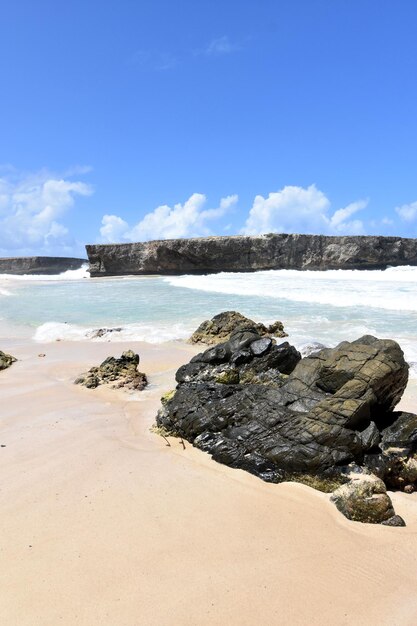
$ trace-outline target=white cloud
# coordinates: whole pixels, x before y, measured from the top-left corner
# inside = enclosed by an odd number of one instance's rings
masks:
[[[367,206],[367,201],[361,200],[352,203],[330,214],[330,202],[326,195],[313,184],[306,188],[295,186],[287,186],[277,192],[270,193],[266,198],[261,195],[256,196],[245,225],[241,232],[250,235],[272,232],[285,232],[318,233],[329,234],[333,233],[342,234],[361,234],[364,229],[362,220],[348,220],[352,215]]]
[[[402,220],[407,221],[405,222],[410,222],[414,221],[417,217],[417,201],[409,204],[404,205],[395,208],[395,210]]]
[[[122,218],[115,215],[104,215],[100,232],[102,240],[106,242],[141,241],[156,239],[180,238],[198,236],[206,236],[212,234],[206,223],[222,217],[238,202],[238,195],[232,195],[221,199],[219,206],[213,209],[204,208],[207,202],[206,195],[195,193],[183,204],[179,203],[171,207],[167,205],[161,205],[151,212],[146,214],[143,219],[131,228]]]
[[[209,56],[218,56],[231,53],[239,49],[239,46],[230,42],[229,38],[226,35],[221,37],[213,39],[208,45],[204,51],[205,54]]]
[[[118,242],[122,239],[124,234],[129,231],[129,225],[124,220],[117,216],[113,215],[104,215],[102,219],[102,227],[100,228],[100,232],[103,239],[108,242]]]
[[[347,219],[358,211],[366,208],[368,201],[364,200],[359,200],[348,205],[344,208],[338,209],[328,220],[328,224],[331,231],[334,232],[346,234],[362,234],[363,230],[363,222],[359,220],[350,221]]]
[[[75,196],[89,196],[92,192],[92,187],[83,182],[70,180],[53,176],[44,170],[40,173],[21,176],[14,172],[0,179],[0,254],[5,255],[38,254],[60,254],[69,252],[74,242],[70,236],[67,229],[59,220],[69,208],[73,206]]]

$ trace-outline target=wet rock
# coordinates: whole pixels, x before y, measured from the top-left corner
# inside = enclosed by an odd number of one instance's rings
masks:
[[[192,442],[204,443],[204,449],[234,467],[242,466],[256,474],[262,458],[269,469],[258,474],[262,477],[305,472],[313,474],[353,462],[363,466],[364,455],[379,443],[381,423],[386,424],[386,416],[401,396],[407,383],[408,371],[401,349],[395,342],[367,336],[350,343],[344,342],[334,349],[324,349],[301,360],[298,352],[287,343],[277,346],[271,343],[262,356],[255,356],[250,347],[261,339],[253,328],[233,333],[230,340],[198,355],[178,370],[176,378],[178,385],[175,395],[159,412],[157,422]],[[219,449],[228,453],[219,455]],[[250,352],[253,360],[247,361]]]
[[[253,383],[265,384],[275,382],[280,386],[285,378],[281,375],[290,373],[294,368],[301,358],[297,350],[286,342],[278,346],[269,338],[261,337],[255,329],[235,330],[228,341],[208,349],[204,352],[194,356],[189,363],[180,367],[175,375],[177,383],[204,382],[215,382],[224,384]]]
[[[144,389],[147,384],[147,378],[145,374],[137,370],[139,362],[139,355],[130,350],[124,352],[120,358],[110,357],[106,358],[99,367],[92,367],[87,373],[82,375],[73,382],[80,384],[88,388],[95,388],[101,385],[107,385],[114,389],[119,388],[124,388],[139,391]]]
[[[106,328],[92,329],[94,330],[88,332],[86,336],[92,339],[101,338],[105,337],[114,333],[119,333],[123,330],[122,327],[116,327],[114,328]]]
[[[251,328],[255,330],[261,336],[267,335],[281,338],[286,336],[282,322],[277,321],[268,326],[261,323],[256,323],[252,320],[235,311],[226,311],[215,316],[210,320],[204,321],[191,336],[189,342],[194,343],[215,344],[224,342],[228,340],[232,333],[240,329]]]
[[[0,352],[0,370],[2,370],[6,369],[12,365],[17,359],[14,357],[1,351]]]
[[[381,447],[384,451],[390,448],[401,448],[409,453],[417,450],[417,415],[405,412],[393,412],[391,417],[392,421],[391,425],[382,430],[382,436]]]
[[[359,433],[360,438],[362,443],[363,450],[366,451],[370,450],[378,445],[380,440],[380,434],[375,422],[370,422],[369,426],[366,429]]]
[[[402,517],[398,515],[393,516],[387,520],[382,521],[381,524],[383,525],[395,527],[404,527],[407,525]]]
[[[385,484],[382,480],[372,475],[362,475],[353,479],[348,483],[340,487],[332,494],[331,499],[341,513],[350,520],[368,523],[378,524],[386,522],[395,516],[395,512],[390,498],[387,493]]]

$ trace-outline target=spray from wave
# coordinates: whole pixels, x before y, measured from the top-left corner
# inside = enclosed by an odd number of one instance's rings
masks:
[[[57,322],[45,322],[37,328],[33,337],[34,340],[41,343],[47,343],[57,341],[83,341],[106,342],[126,342],[137,341],[157,344],[169,341],[185,339],[189,337],[192,332],[188,326],[180,323],[174,324],[128,324],[122,327],[98,328],[87,327],[79,325]]]
[[[189,275],[164,278],[171,286],[202,291],[245,296],[255,296],[278,300],[328,305],[336,307],[362,307],[383,309],[397,311],[408,311],[417,312],[417,268],[407,266],[378,270],[340,270],[318,271],[275,270],[257,272],[252,274],[221,273],[214,275],[195,276]]]
[[[59,274],[46,275],[42,274],[28,274],[24,275],[0,274],[0,282],[6,282],[11,284],[14,282],[18,283],[21,282],[32,282],[71,281],[78,280],[86,278],[90,278],[89,266],[87,263],[82,265],[79,269],[73,270],[68,270]]]

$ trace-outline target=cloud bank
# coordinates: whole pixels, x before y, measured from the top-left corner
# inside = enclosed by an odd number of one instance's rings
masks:
[[[172,207],[165,205],[161,205],[151,212],[146,214],[143,219],[133,226],[129,226],[129,224],[117,215],[104,215],[102,219],[102,226],[99,231],[103,242],[144,241],[154,239],[163,239],[205,236],[213,234],[207,224],[222,217],[238,202],[238,195],[233,195],[222,198],[217,208],[206,208],[207,200],[206,195],[195,193],[185,202],[176,204]]]
[[[323,192],[313,184],[306,188],[295,186],[286,186],[279,191],[270,193],[266,198],[261,195],[256,196],[241,233],[252,235],[271,232],[281,232],[292,233],[296,232],[330,234],[364,234],[364,225],[362,221],[357,219],[350,219],[355,213],[365,208],[368,202],[364,199],[354,202],[332,213],[330,201]]]
[[[402,220],[409,223],[415,221],[417,218],[417,201],[409,204],[404,205],[395,208],[396,213],[399,215]]]
[[[45,171],[40,173],[25,175],[18,175],[13,172],[0,178],[0,254],[4,256],[35,254],[66,254],[72,252],[75,242],[65,226],[60,220],[67,210],[72,207],[77,196],[89,196],[93,191],[90,185],[80,181],[72,181],[67,178],[56,177]]]

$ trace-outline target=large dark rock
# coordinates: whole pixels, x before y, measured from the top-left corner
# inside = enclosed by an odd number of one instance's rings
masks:
[[[0,273],[4,273],[16,275],[36,274],[47,275],[59,274],[68,270],[73,270],[81,268],[87,261],[84,259],[61,257],[54,257],[37,256],[33,257],[22,257],[0,258]]]
[[[10,355],[5,353],[2,351],[0,351],[0,370],[2,370],[6,369],[12,365],[12,363],[16,362],[16,358]]]
[[[216,315],[212,319],[203,321],[189,339],[190,343],[201,344],[215,344],[224,342],[228,340],[233,332],[248,328],[253,328],[262,336],[266,335],[282,338],[288,336],[284,331],[283,322],[277,321],[272,324],[267,326],[261,323],[256,323],[252,320],[235,311],[227,311]]]
[[[229,341],[209,349],[193,358],[190,363],[181,367],[176,376],[178,384],[176,393],[159,411],[157,423],[182,436],[213,455],[215,459],[234,467],[241,467],[267,480],[280,480],[295,473],[317,474],[354,461],[361,465],[366,453],[378,447],[382,430],[388,421],[395,421],[392,411],[404,391],[408,377],[408,368],[397,342],[366,336],[351,343],[344,342],[334,349],[324,349],[302,360],[296,350],[287,343],[277,346],[271,343],[257,354],[261,338],[254,328],[232,334]]]
[[[388,266],[417,265],[417,240],[397,237],[369,236],[334,236],[291,234],[267,234],[256,236],[214,237],[164,240],[145,242],[118,244],[99,244],[86,246],[90,267],[91,276],[101,276],[135,274],[200,274],[227,271],[237,272],[276,269],[311,269],[315,270],[336,269],[382,269]]]
[[[147,384],[147,378],[145,374],[138,371],[139,355],[134,353],[132,350],[124,351],[120,358],[110,357],[106,358],[99,366],[91,368],[87,373],[82,375],[75,380],[75,384],[80,384],[88,388],[95,388],[101,385],[106,384],[113,388],[125,388],[131,390],[143,390]]]

